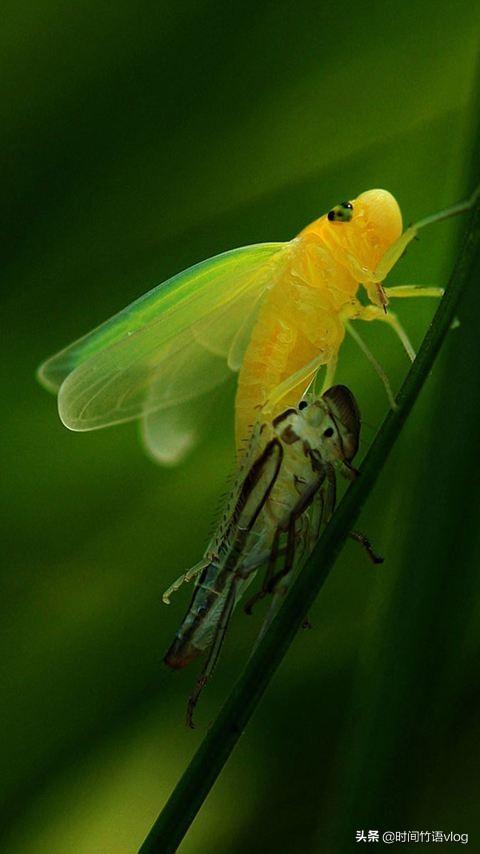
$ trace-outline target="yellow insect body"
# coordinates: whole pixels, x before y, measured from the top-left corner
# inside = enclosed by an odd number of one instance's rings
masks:
[[[383,190],[373,190],[364,193],[351,203],[353,211],[352,219],[347,223],[331,219],[326,214],[305,228],[291,244],[289,261],[265,296],[239,375],[236,403],[236,432],[238,444],[246,436],[257,415],[259,404],[267,406],[275,389],[304,367],[316,360],[316,370],[323,365],[334,366],[345,335],[345,320],[361,315],[364,308],[355,298],[367,271],[374,271],[385,252],[400,237],[402,230],[402,218],[397,202],[391,194]],[[286,405],[295,404],[304,392],[308,375],[301,378],[270,406],[273,416]]]

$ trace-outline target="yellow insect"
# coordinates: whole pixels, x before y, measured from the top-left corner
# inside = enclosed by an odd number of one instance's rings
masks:
[[[421,227],[470,209],[475,197],[426,218],[402,232],[402,216],[396,200],[387,190],[373,189],[331,209],[289,242],[259,244],[230,251],[197,264],[163,283],[88,334],[46,361],[39,369],[39,380],[50,390],[58,393],[59,414],[64,424],[72,430],[90,430],[141,417],[145,443],[152,455],[165,464],[178,462],[195,444],[209,411],[205,395],[235,372],[239,372],[236,402],[236,441],[239,448],[258,417],[271,418],[301,397],[322,366],[326,367],[323,389],[332,386],[338,356],[346,331],[352,335],[379,373],[393,402],[388,380],[351,323],[356,320],[385,322],[397,333],[411,360],[416,355],[397,317],[386,309],[391,299],[422,296],[441,297],[443,288],[411,285],[384,287],[382,283]],[[364,287],[370,304],[364,306],[358,299],[360,285]]]

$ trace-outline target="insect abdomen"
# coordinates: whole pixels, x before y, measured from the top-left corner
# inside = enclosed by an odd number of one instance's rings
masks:
[[[244,441],[275,388],[286,379],[318,356],[323,356],[323,365],[335,358],[344,336],[344,328],[339,317],[339,312],[326,287],[313,287],[298,278],[294,271],[289,271],[275,287],[267,294],[245,355],[239,376],[236,401],[236,426],[237,448]],[[306,383],[301,381],[268,412],[268,419],[292,404],[296,405],[304,392]],[[345,301],[350,298],[346,294]]]
[[[196,647],[188,640],[177,636],[172,643],[167,652],[164,658],[164,663],[169,667],[176,670],[184,668],[193,660],[200,655],[202,651]]]

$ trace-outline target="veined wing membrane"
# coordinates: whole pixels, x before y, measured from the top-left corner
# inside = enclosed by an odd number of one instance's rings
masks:
[[[92,332],[47,361],[40,370],[41,381],[51,390],[59,390],[59,410],[65,425],[75,430],[89,430],[132,419],[146,412],[180,403],[213,387],[221,381],[215,372],[210,372],[212,355],[223,355],[228,346],[228,334],[223,335],[221,353],[210,339],[218,330],[216,315],[221,316],[232,337],[244,322],[248,304],[257,305],[259,295],[272,283],[289,255],[289,243],[269,243],[233,250],[198,264],[157,287]],[[203,328],[199,336],[195,335],[195,327]],[[184,369],[179,369],[176,360],[181,360]],[[211,322],[212,335],[207,334]],[[192,386],[192,374],[196,385]]]
[[[153,378],[149,393],[154,408],[146,401],[142,422],[142,434],[144,443],[149,454],[162,465],[176,465],[196,446],[211,424],[215,401],[213,390],[239,370],[261,304],[262,290],[258,295],[253,297],[249,292],[237,300],[234,313],[227,311],[228,307],[209,316],[204,325],[195,323],[191,333],[198,346],[196,355],[192,344],[186,346],[177,360],[170,360],[169,380],[164,369],[157,380]],[[169,387],[171,396],[175,387],[192,390],[188,399],[158,408],[159,393],[164,402],[168,400],[167,392]],[[238,315],[245,317],[238,326]],[[203,392],[207,384],[209,393]]]
[[[239,293],[235,300],[235,308],[233,312],[231,303],[226,303],[214,311],[195,321],[191,327],[194,338],[207,349],[219,356],[228,360],[231,370],[238,370],[238,366],[233,368],[230,364],[230,352],[235,341],[246,324],[251,332],[258,313],[264,288],[256,288],[254,293],[251,288],[246,288],[243,293]]]
[[[148,452],[162,465],[175,465],[183,459],[200,440],[212,421],[213,391],[232,375],[225,359],[206,350],[192,337],[189,343],[183,343],[177,356],[165,360],[163,368],[152,380],[142,408],[142,436]]]

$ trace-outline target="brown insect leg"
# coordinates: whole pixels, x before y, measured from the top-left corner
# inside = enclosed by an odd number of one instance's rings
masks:
[[[377,564],[381,564],[384,562],[384,558],[377,553],[372,546],[370,542],[366,536],[360,532],[356,531],[351,531],[349,534],[350,538],[356,541],[363,547],[365,551],[372,563]]]
[[[244,607],[244,612],[249,615],[251,615],[254,604],[268,594],[270,581],[274,574],[276,564],[279,554],[279,544],[281,533],[281,531],[278,527],[275,532],[274,538],[268,564],[263,583],[261,589],[247,601]]]
[[[208,681],[213,671],[217,661],[233,609],[235,603],[236,593],[236,579],[234,578],[232,582],[231,588],[227,595],[218,623],[214,638],[211,646],[208,655],[205,665],[198,678],[194,689],[187,702],[186,722],[187,726],[194,729],[193,714],[201,693]]]

